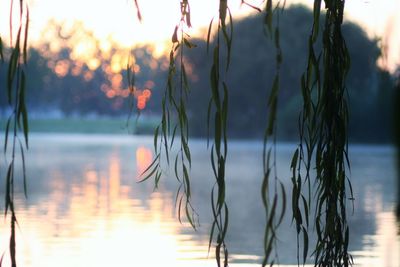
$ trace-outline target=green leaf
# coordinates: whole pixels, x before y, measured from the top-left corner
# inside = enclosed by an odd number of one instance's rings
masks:
[[[179,153],[178,155],[177,153],[175,158],[174,165],[174,171],[176,179],[180,182],[181,181],[179,177],[178,168]]]
[[[186,157],[188,161],[190,166],[191,166],[191,155],[189,147],[185,138],[182,138],[182,144],[184,151]]]
[[[12,211],[13,209],[13,203],[10,195],[11,193],[11,189],[13,181],[13,173],[14,161],[12,160],[13,161],[9,164],[6,177],[6,185],[5,204],[5,216],[7,216],[8,209],[11,208]]]
[[[12,87],[18,64],[19,56],[19,48],[15,48],[11,50],[13,51],[12,52],[9,64],[7,76],[7,82],[8,102],[11,106],[12,100]]]
[[[5,132],[5,136],[4,149],[4,154],[6,153],[8,144],[9,129],[11,121],[11,117],[9,117],[7,121]]]
[[[193,48],[197,47],[197,45],[194,45],[196,44],[190,42],[190,41],[185,38],[183,38],[184,45],[190,49]]]
[[[189,2],[186,0],[182,2],[186,3],[185,4],[185,9],[186,9],[185,13],[186,19],[186,24],[189,28],[192,27],[191,20],[191,15]]]
[[[275,42],[275,46],[278,50],[280,47],[280,36],[279,27],[276,27],[275,30],[275,34],[274,38]]]
[[[225,218],[223,229],[221,236],[221,242],[224,242],[226,234],[228,229],[229,221],[229,212],[228,207],[225,202],[223,206],[224,206],[225,215],[224,219]]]
[[[299,154],[299,149],[297,148],[292,158],[291,164],[290,167],[291,169],[295,169],[296,168]]]
[[[24,64],[27,64],[27,56],[28,52],[27,48],[28,44],[28,39],[29,23],[30,19],[29,14],[29,10],[30,9],[26,8],[26,17],[25,26],[24,39],[23,52],[23,56]],[[22,8],[22,3],[21,6]]]
[[[212,29],[213,19],[211,19],[208,30],[207,37],[207,53],[209,52],[210,38]]]
[[[261,191],[262,201],[265,208],[267,209],[268,205],[268,190],[269,180],[270,170],[269,167],[264,175],[264,178],[262,182]]]
[[[268,31],[272,37],[272,21],[273,15],[272,4],[272,0],[267,0],[266,7],[266,14],[264,18],[264,23],[267,27]]]
[[[147,170],[143,172],[143,174],[147,172],[148,171],[149,171],[147,175],[145,176],[140,180],[139,179],[139,183],[141,183],[147,180],[154,175],[158,168],[158,164],[157,166],[156,164],[150,172],[148,168]],[[155,184],[157,188],[157,183],[155,183]],[[153,163],[151,165],[155,162],[154,160]]]
[[[276,213],[276,209],[278,201],[278,197],[275,193],[271,207],[271,210],[269,214],[269,218],[267,222],[267,226],[272,229],[273,227],[273,221],[275,217]]]
[[[133,1],[135,2],[135,6],[137,11],[137,17],[141,23],[142,20],[142,17],[138,3],[138,0]]]
[[[186,217],[188,220],[192,228],[195,229],[196,227],[196,225],[195,225],[193,220],[192,219],[191,214],[188,207],[188,206],[187,202],[185,206]]]
[[[267,135],[272,136],[274,132],[276,116],[277,108],[276,109],[277,104],[277,100],[276,98],[272,101],[271,106],[269,112],[268,124],[267,129]]]
[[[158,187],[159,182],[162,174],[162,172],[158,170],[155,175],[155,180],[154,178],[155,182],[155,189],[159,188]]]
[[[159,131],[160,125],[158,125],[155,129],[154,134],[154,138],[153,142],[154,146],[154,150],[157,154],[158,148],[158,141]]]
[[[225,24],[227,12],[228,7],[227,4],[227,0],[220,0],[219,11],[219,17],[221,24],[223,28],[227,26]]]
[[[220,107],[220,99],[218,89],[219,80],[218,77],[217,69],[215,64],[213,64],[211,70],[210,76],[211,78],[211,82],[212,98],[218,110]]]
[[[282,208],[280,216],[278,220],[277,226],[281,224],[283,220],[284,216],[286,212],[286,194],[284,186],[282,182],[280,182],[281,190],[282,197],[281,195],[282,201]]]
[[[315,0],[314,2],[313,15],[314,19],[313,20],[312,40],[313,43],[315,43],[318,37],[319,29],[320,12],[321,6],[321,0]]]
[[[26,147],[28,148],[28,137],[29,129],[28,118],[28,114],[25,101],[25,92],[26,88],[25,83],[25,75],[23,71],[22,70],[21,83],[21,88],[20,105],[22,117],[23,125],[23,131],[25,142]]]
[[[187,198],[190,198],[191,191],[190,186],[190,181],[189,174],[187,168],[185,164],[182,164],[183,170],[183,174],[185,186],[185,191]]]
[[[307,230],[303,227],[302,229],[303,233],[303,238],[304,236],[303,243],[303,263],[305,263],[307,258],[308,252],[308,246],[309,242]]]
[[[207,113],[207,148],[209,147],[210,131],[210,127],[211,113],[212,103],[212,99],[210,99],[208,104]]]
[[[217,174],[216,165],[215,167],[214,152],[214,145],[212,145],[211,148],[211,155],[210,155],[212,167],[213,172],[215,177],[219,176]]]
[[[208,253],[209,254],[210,252],[212,241],[214,235],[215,227],[216,223],[215,222],[216,218],[214,218],[214,221],[211,227],[210,235],[209,238]]]
[[[183,198],[183,194],[179,199],[178,208],[178,218],[180,223],[182,223],[181,218],[181,211]]]
[[[22,161],[23,180],[23,185],[25,198],[28,198],[27,193],[27,181],[26,168],[25,159],[24,150],[21,142],[19,142],[20,146],[21,157]]]
[[[0,39],[0,59],[4,64],[4,59],[3,48],[3,44],[1,36]]]
[[[268,105],[272,105],[273,101],[276,101],[278,95],[279,89],[279,75],[275,75],[274,80],[272,86],[271,92],[268,101]]]
[[[215,124],[215,131],[214,135],[215,149],[218,159],[219,158],[221,154],[221,139],[222,135],[221,122],[221,116],[219,111],[218,110],[215,114],[215,120],[214,118]]]
[[[310,225],[309,224],[309,213],[308,204],[304,196],[301,193],[301,197],[303,201],[304,213],[306,221],[306,226]]]
[[[176,25],[171,39],[172,43],[178,43],[178,41],[179,43],[177,34],[178,28],[178,24],[177,27]],[[170,54],[170,58],[171,60],[171,56]]]
[[[229,98],[227,85],[223,81],[223,86],[224,96],[222,106],[222,115],[221,119],[223,135],[224,145],[224,157],[228,156],[227,155],[227,150],[228,146],[227,141],[228,141],[227,132],[227,126],[228,112],[228,108]]]
[[[173,146],[176,135],[177,129],[178,129],[178,125],[175,125],[174,129],[172,133],[170,145],[170,150]]]
[[[145,176],[145,178],[144,178],[139,182],[143,182],[143,181],[148,179],[154,172],[157,168],[158,167],[157,160],[159,159],[160,155],[159,153],[152,162],[153,163],[150,163],[148,167],[139,175],[142,176],[146,173],[154,166],[154,170],[151,171],[150,174]]]
[[[263,11],[259,8],[253,5],[246,2],[247,1],[242,0],[241,3],[242,4],[246,5],[253,9],[254,9],[259,12],[261,12]]]
[[[227,10],[229,11],[230,27],[230,32],[228,35],[228,31],[226,26],[222,26],[222,31],[223,35],[226,45],[227,50],[226,65],[226,71],[228,71],[230,65],[231,55],[231,50],[233,37],[233,22],[232,15],[229,8]]]

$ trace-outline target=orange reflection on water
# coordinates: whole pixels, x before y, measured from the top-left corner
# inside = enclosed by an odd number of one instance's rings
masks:
[[[153,159],[153,155],[151,150],[150,149],[143,146],[139,146],[136,150],[136,164],[137,174],[137,178],[140,179],[140,177],[149,165],[152,163]]]
[[[69,175],[57,170],[52,172],[50,192],[45,193],[43,200],[27,206],[25,210],[18,212],[18,218],[21,223],[17,241],[18,249],[17,257],[19,265],[33,267],[48,267],[52,266],[65,267],[73,266],[77,267],[94,266],[100,267],[119,266],[139,266],[143,267],[162,266],[214,266],[214,259],[206,259],[207,253],[207,242],[193,241],[188,234],[182,236],[180,231],[183,227],[174,216],[174,203],[172,194],[167,192],[157,192],[151,193],[136,184],[132,186],[124,184],[122,176],[124,169],[120,157],[116,154],[111,154],[106,161],[106,165],[83,164],[79,171]],[[136,160],[138,168],[142,170],[153,160],[151,150],[145,147],[137,147],[136,152]],[[7,239],[3,239],[4,243],[0,246],[6,250]],[[9,265],[8,255],[6,255],[3,264]],[[138,196],[146,195],[145,201]]]
[[[121,187],[120,178],[120,163],[118,158],[114,156],[110,159],[109,172],[109,186],[110,198],[111,200],[118,199],[119,195],[120,185]]]

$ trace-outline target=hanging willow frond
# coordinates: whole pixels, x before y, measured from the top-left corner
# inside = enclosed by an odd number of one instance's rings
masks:
[[[28,112],[25,99],[26,93],[26,70],[28,47],[29,11],[23,0],[19,1],[19,19],[20,23],[14,41],[13,36],[12,20],[14,15],[13,8],[13,2],[11,2],[10,13],[10,58],[8,64],[6,88],[5,87],[8,103],[12,112],[7,121],[4,142],[4,155],[6,155],[9,148],[11,149],[11,159],[8,165],[5,179],[6,181],[5,208],[5,217],[9,212],[11,213],[9,251],[10,253],[11,267],[17,267],[16,254],[16,237],[15,226],[17,221],[14,197],[15,183],[15,170],[16,156],[18,147],[21,154],[23,183],[24,194],[27,198],[27,182],[24,153],[28,146],[28,135],[29,131],[28,116]],[[4,62],[3,45],[0,39],[0,54],[2,62]],[[24,144],[20,141],[19,132],[23,133]],[[9,140],[11,143],[9,146]]]
[[[156,155],[154,160],[144,172],[142,181],[149,179],[151,177],[155,177],[155,187],[157,187],[163,172],[162,167],[162,160],[164,155],[168,165],[170,164],[170,152],[174,144],[175,138],[179,136],[179,147],[178,151],[174,157],[174,173],[179,185],[176,195],[176,204],[178,211],[178,217],[181,222],[183,212],[186,218],[192,227],[196,228],[198,221],[197,214],[194,209],[191,202],[191,184],[190,180],[191,154],[189,144],[189,123],[186,111],[186,103],[190,89],[187,75],[185,67],[184,56],[186,49],[191,49],[197,46],[190,41],[190,37],[185,31],[185,27],[191,27],[190,16],[190,6],[188,0],[182,0],[180,4],[181,17],[179,22],[175,27],[171,38],[172,46],[170,51],[167,83],[162,102],[162,119],[155,131],[154,138],[154,147]]]
[[[317,242],[313,253],[315,257],[315,266],[326,266],[330,267],[349,266],[353,263],[352,256],[348,253],[349,237],[349,229],[346,216],[346,204],[348,200],[346,196],[347,183],[350,188],[350,199],[353,199],[350,181],[345,171],[349,168],[347,133],[348,123],[348,111],[345,82],[350,65],[350,60],[346,44],[341,31],[343,20],[344,0],[325,1],[326,12],[322,40],[323,47],[321,54],[316,54],[315,45],[319,38],[321,0],[314,0],[313,25],[309,40],[309,48],[307,70],[302,76],[301,85],[304,104],[302,114],[299,120],[300,144],[294,155],[291,168],[293,172],[292,179],[293,187],[292,206],[293,218],[296,223],[297,234],[303,233],[303,261],[306,261],[308,253],[308,219],[311,207],[315,207],[316,213],[314,219],[315,228],[317,233]],[[313,157],[315,161],[315,188],[316,204],[311,204],[311,192],[315,189],[311,187],[311,168]],[[302,185],[306,180],[308,184],[308,197],[303,194]],[[304,174],[300,171],[303,163],[306,169]]]
[[[263,151],[263,171],[264,175],[261,190],[262,201],[264,206],[266,221],[264,233],[264,258],[262,264],[263,267],[268,264],[272,266],[277,258],[276,243],[277,237],[276,232],[284,217],[286,208],[286,191],[282,182],[278,177],[276,162],[276,140],[277,130],[276,119],[277,113],[278,97],[280,86],[280,69],[282,62],[282,51],[280,46],[279,21],[280,12],[284,10],[279,1],[274,9],[272,5],[272,0],[268,0],[266,3],[264,19],[264,26],[266,34],[274,41],[276,52],[276,72],[273,80],[268,99],[268,115],[267,124],[264,136]],[[273,17],[276,17],[276,25],[273,25]],[[275,257],[271,257],[273,252],[275,252]]]
[[[210,80],[211,98],[209,103],[207,119],[207,129],[214,128],[213,139],[213,143],[211,147],[211,163],[215,179],[215,183],[212,189],[211,200],[213,215],[213,221],[211,229],[209,244],[209,249],[211,248],[212,242],[215,238],[215,255],[218,266],[228,266],[228,250],[225,241],[225,237],[228,229],[229,215],[229,210],[226,201],[226,183],[225,170],[228,148],[227,126],[228,112],[228,86],[224,78],[222,68],[227,72],[230,64],[231,52],[233,37],[233,21],[227,0],[220,0],[219,9],[219,16],[217,24],[216,41],[212,52],[212,65],[210,73]],[[211,20],[208,32],[207,43],[207,51],[209,50],[211,33],[213,24],[213,20]],[[226,50],[226,56],[221,54],[224,47]]]
[[[142,21],[142,17],[138,2],[138,0],[134,0],[134,2],[137,14],[137,17],[139,21]]]

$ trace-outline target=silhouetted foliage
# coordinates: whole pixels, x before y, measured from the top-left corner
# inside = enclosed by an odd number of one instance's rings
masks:
[[[238,138],[242,137],[249,138],[259,137],[263,135],[266,114],[266,104],[267,100],[266,87],[273,78],[275,67],[275,55],[273,43],[263,33],[262,16],[258,15],[236,22],[232,52],[231,66],[228,76],[228,83],[230,87],[229,136]],[[347,86],[349,94],[350,118],[350,141],[389,141],[389,124],[384,118],[390,119],[389,105],[385,104],[390,102],[393,85],[393,79],[390,74],[378,68],[376,63],[380,53],[377,40],[371,40],[359,26],[351,23],[343,25],[343,30],[352,61],[351,68],[347,81]],[[310,10],[302,6],[294,6],[286,9],[280,20],[281,34],[280,41],[284,59],[281,68],[283,75],[280,84],[280,97],[278,117],[278,137],[284,140],[297,138],[297,127],[298,113],[301,108],[302,101],[299,89],[300,83],[300,78],[306,64],[306,60],[303,55],[307,52],[307,42],[303,37],[307,35],[312,22],[312,15]],[[187,60],[191,65],[195,66],[193,75],[191,76],[193,89],[189,108],[191,117],[191,133],[195,136],[206,136],[205,120],[206,112],[203,107],[207,105],[209,96],[208,87],[208,75],[210,64],[210,57],[205,57],[206,43],[201,40],[195,40],[198,47],[187,55]],[[371,116],[365,116],[366,112],[376,118],[371,121]],[[380,129],[379,133],[372,129]]]
[[[49,51],[49,44],[44,44],[40,49],[30,48],[28,63],[27,104],[32,114],[59,111],[64,115],[96,115],[119,116],[126,115],[129,108],[126,100],[121,97],[107,98],[101,88],[102,84],[110,85],[111,81],[100,64],[93,72],[84,63],[79,74],[72,74],[70,69],[62,78],[54,72],[54,64],[66,60],[72,65],[71,48],[63,48],[50,58],[43,55],[43,51]],[[273,78],[275,67],[275,56],[273,44],[263,32],[262,15],[256,15],[236,22],[228,81],[230,89],[230,102],[228,127],[229,135],[234,138],[258,138],[263,135],[266,112],[266,86]],[[350,119],[349,140],[357,142],[389,142],[390,138],[391,105],[387,105],[393,97],[394,78],[387,72],[378,68],[376,62],[380,54],[377,40],[371,40],[359,26],[348,22],[343,28],[352,61],[347,83],[349,95]],[[280,20],[282,35],[280,41],[284,59],[281,68],[284,77],[280,82],[280,100],[278,116],[278,137],[285,140],[297,138],[297,120],[302,101],[299,89],[299,79],[306,63],[304,55],[307,51],[307,42],[304,38],[311,26],[311,11],[303,6],[294,6],[286,9]],[[209,69],[211,65],[212,56],[206,53],[206,41],[196,39],[192,41],[199,47],[186,51],[185,56],[186,67],[192,88],[187,108],[190,119],[190,135],[206,137],[206,111],[203,107],[208,105],[209,95]],[[141,69],[134,78],[137,88],[144,88],[147,80],[154,82],[151,99],[146,108],[146,112],[157,114],[161,112],[161,97],[167,72],[166,68],[161,68],[162,64],[168,64],[166,58],[159,58],[157,67],[152,69],[148,63],[156,58],[151,54],[151,48],[145,46],[136,48],[131,52]],[[5,91],[1,91],[0,108],[3,112],[6,102]],[[0,81],[5,81],[6,69],[0,69]],[[127,87],[124,69],[120,73],[124,78],[122,86]],[[84,72],[92,72],[93,78],[85,79]],[[110,60],[105,59],[102,64],[110,65]]]

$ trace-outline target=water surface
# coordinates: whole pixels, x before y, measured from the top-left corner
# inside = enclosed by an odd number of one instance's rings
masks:
[[[211,219],[210,191],[214,181],[210,168],[209,157],[205,141],[191,140],[192,156],[193,202],[200,217],[200,227],[195,232],[184,221],[182,225],[177,219],[175,204],[175,195],[178,184],[174,177],[163,177],[157,191],[153,190],[152,182],[138,183],[140,174],[153,159],[152,147],[153,137],[141,137],[110,135],[77,135],[31,134],[31,146],[26,158],[28,175],[28,200],[23,197],[21,184],[17,184],[17,215],[19,222],[17,241],[17,258],[20,265],[28,267],[141,266],[216,266],[211,252],[208,256],[208,237]],[[388,146],[366,146],[358,145],[350,147],[352,164],[351,175],[355,198],[353,215],[349,215],[351,235],[351,250],[357,266],[371,266],[400,267],[399,253],[400,249],[399,230],[393,213],[395,202],[395,179],[394,150]],[[230,143],[227,170],[227,200],[230,210],[230,222],[227,240],[232,266],[257,266],[262,258],[262,244],[264,217],[260,197],[262,145],[258,142],[237,141]],[[296,236],[288,213],[279,234],[278,253],[281,266],[296,265]],[[277,159],[279,174],[290,192],[290,178],[289,162],[294,148],[294,144],[279,144]],[[8,220],[4,220],[1,226],[0,251],[7,251],[9,233]],[[9,260],[6,253],[4,264]]]

